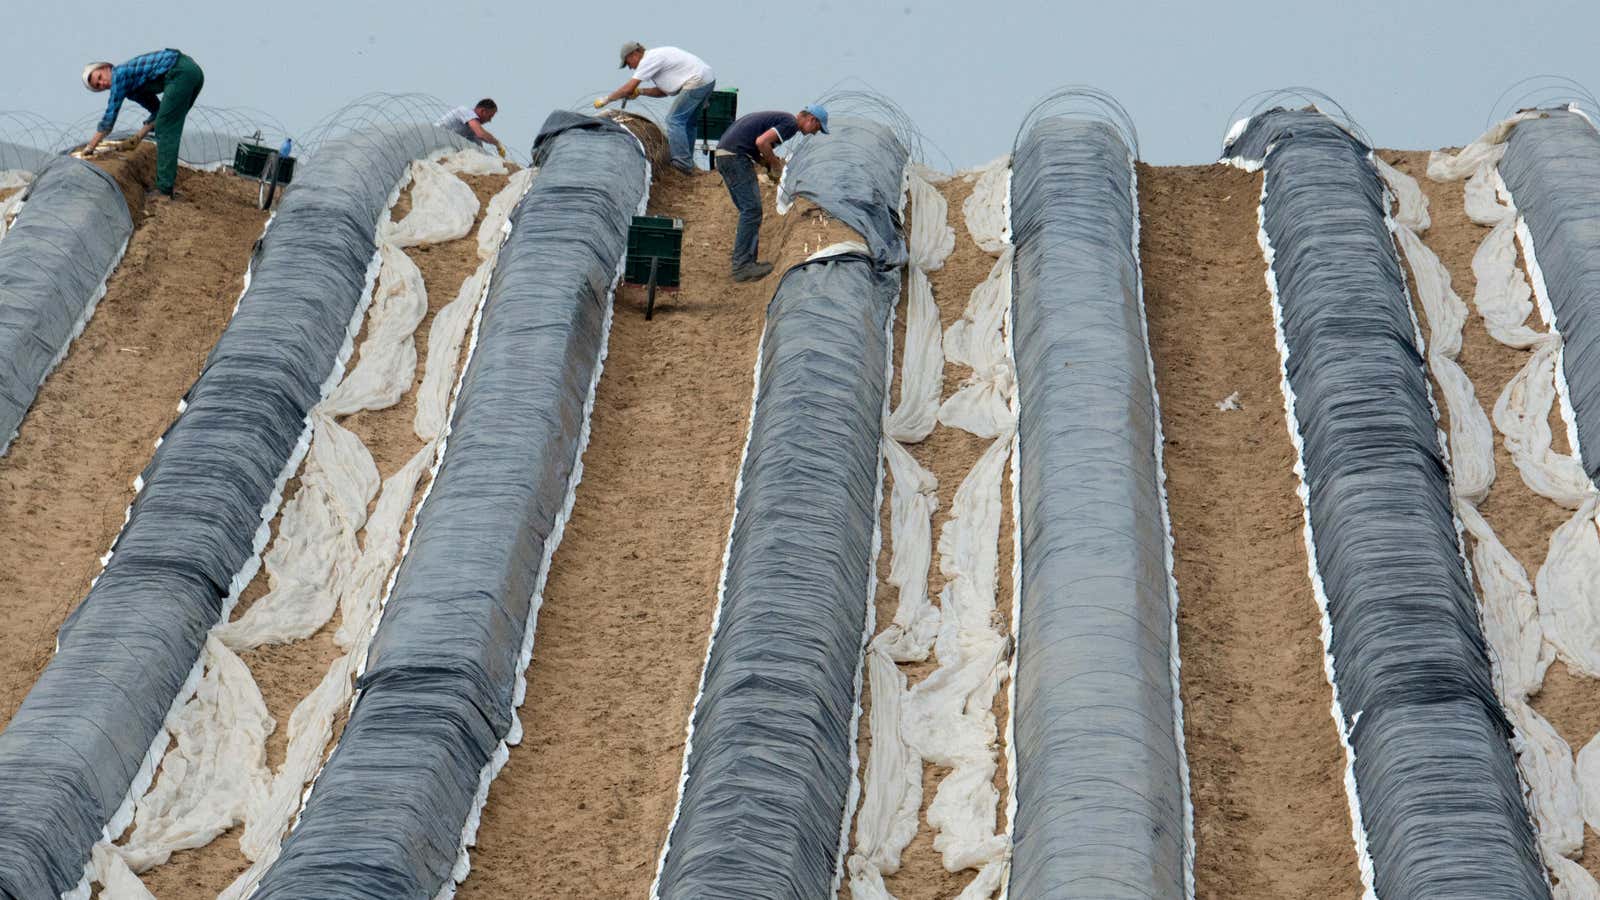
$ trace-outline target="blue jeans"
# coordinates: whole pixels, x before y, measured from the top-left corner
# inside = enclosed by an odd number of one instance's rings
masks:
[[[743,154],[717,157],[716,169],[722,176],[733,202],[740,214],[731,259],[732,269],[736,270],[757,260],[759,229],[763,216],[762,201],[752,160]]]
[[[676,97],[667,117],[667,135],[673,164],[694,168],[693,148],[701,113],[715,87],[714,80],[698,87],[681,91]]]

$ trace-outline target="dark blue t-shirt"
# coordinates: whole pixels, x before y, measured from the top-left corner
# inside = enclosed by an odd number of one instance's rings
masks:
[[[771,129],[776,129],[780,137],[780,143],[793,137],[798,131],[798,122],[793,114],[775,111],[764,111],[751,113],[741,117],[731,124],[718,141],[717,146],[719,150],[746,156],[759,161],[761,156],[756,144],[757,139]]]

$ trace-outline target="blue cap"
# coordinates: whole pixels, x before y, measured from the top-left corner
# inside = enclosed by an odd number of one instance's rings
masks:
[[[802,111],[811,114],[819,121],[821,133],[829,134],[828,125],[828,112],[822,104],[813,103],[805,106]]]

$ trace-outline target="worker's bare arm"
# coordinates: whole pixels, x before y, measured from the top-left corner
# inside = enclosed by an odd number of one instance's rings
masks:
[[[495,136],[482,126],[478,119],[472,119],[467,122],[467,126],[479,140],[499,146],[501,142]]]
[[[638,93],[646,96],[657,97],[664,97],[668,96],[665,91],[657,87],[653,87],[639,89]]]
[[[105,138],[107,133],[103,131],[96,131],[90,138],[84,146],[81,152],[86,156],[92,154],[100,143]]]
[[[613,101],[632,97],[637,95],[639,91],[640,79],[634,78],[628,81],[603,99],[607,103]]]
[[[782,159],[776,155],[774,148],[782,140],[781,136],[775,128],[771,128],[758,137],[755,142],[756,147],[761,156],[763,162],[770,170],[779,171],[783,165]]]

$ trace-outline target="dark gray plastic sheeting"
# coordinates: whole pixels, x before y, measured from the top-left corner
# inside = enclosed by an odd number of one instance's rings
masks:
[[[37,172],[54,159],[55,155],[35,147],[8,141],[0,141],[0,172],[11,170],[19,170]]]
[[[1533,238],[1534,248],[1563,342],[1564,370],[1587,474],[1600,484],[1600,397],[1600,135],[1585,117],[1565,110],[1549,110],[1546,117],[1519,122],[1512,131],[1499,170]]]
[[[791,197],[806,197],[862,236],[874,258],[886,266],[902,266],[908,261],[899,212],[904,191],[903,174],[908,152],[889,128],[872,120],[842,116],[834,118],[829,134],[806,136],[785,169],[784,188]],[[862,165],[863,160],[875,161],[870,165]]]
[[[512,726],[520,658],[543,566],[580,452],[590,391],[605,343],[607,300],[625,252],[627,230],[647,189],[644,154],[635,138],[609,120],[553,114],[539,138],[540,175],[512,214],[512,232],[499,257],[486,301],[477,342],[458,397],[443,463],[420,514],[371,648],[354,711],[277,863],[267,872],[255,898],[431,898],[447,883],[484,768]]]
[[[28,189],[27,200],[11,229],[0,242],[0,454],[4,454],[51,367],[64,352],[123,250],[133,226],[122,192],[112,177],[90,163],[59,156],[43,168]]]
[[[103,573],[60,631],[58,651],[0,738],[0,897],[37,898],[57,895],[78,883],[94,842],[122,802],[164,719],[197,660],[207,633],[217,622],[232,580],[250,558],[262,513],[337,360],[365,287],[379,218],[410,159],[462,143],[444,130],[372,131],[328,144],[306,166],[284,198],[253,264],[252,283],[186,399],[189,407],[170,428],[143,474],[144,483]]]
[[[1328,602],[1337,685],[1355,756],[1355,778],[1380,898],[1543,898],[1549,891],[1508,740],[1511,730],[1492,690],[1490,668],[1474,596],[1462,562],[1450,501],[1449,475],[1441,453],[1402,272],[1385,219],[1385,191],[1365,146],[1317,112],[1276,109],[1255,117],[1226,156],[1266,157],[1264,226],[1271,242],[1303,456],[1317,564]]]
[[[874,557],[887,342],[884,329],[899,292],[899,270],[879,270],[869,257],[852,253],[804,264],[786,272],[768,308],[755,407],[730,545],[720,617],[693,719],[693,746],[679,812],[658,884],[661,898],[821,898],[831,894],[850,779],[856,685]]]
[[[1172,617],[1159,469],[1155,455],[1157,420],[1140,307],[1140,279],[1134,251],[1133,171],[1129,148],[1109,124],[1056,117],[1040,120],[1017,146],[1012,175],[1013,312],[1019,393],[1019,517],[1022,539],[1014,728],[1017,808],[1009,892],[1014,897],[1183,898],[1187,880],[1185,800],[1170,660]]]

